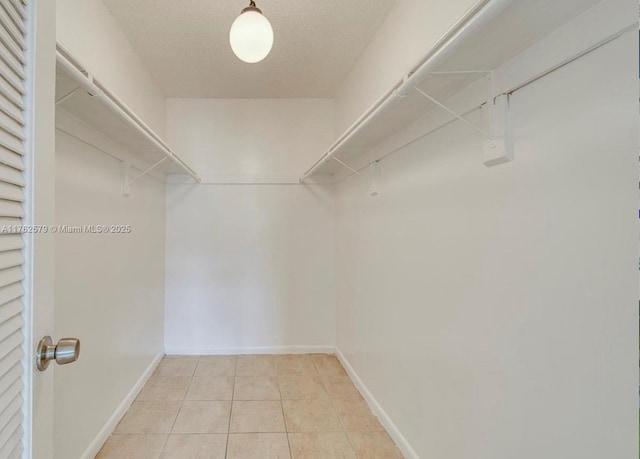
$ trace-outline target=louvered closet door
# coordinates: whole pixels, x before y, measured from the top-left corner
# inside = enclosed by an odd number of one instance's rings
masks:
[[[0,0],[0,194],[0,290],[0,459],[22,457],[23,363],[23,300],[23,255],[24,241],[19,228],[23,223],[24,207],[25,106],[26,22],[26,3],[21,0]]]

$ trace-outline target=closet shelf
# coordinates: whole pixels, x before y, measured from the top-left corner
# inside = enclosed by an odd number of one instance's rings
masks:
[[[354,122],[303,175],[300,179],[301,184],[314,176],[334,175],[344,167],[357,174],[363,161],[362,155],[433,110],[447,110],[446,101],[481,79],[488,79],[486,102],[496,98],[490,78],[495,70],[542,38],[585,10],[585,1],[567,0],[559,2],[522,0],[487,0],[479,2],[443,35],[418,64]],[[493,140],[489,131],[482,134]],[[454,117],[462,115],[449,111]],[[374,163],[376,158],[366,159]]]
[[[148,126],[130,109],[107,88],[91,75],[61,44],[57,42],[56,95],[56,106],[102,133],[107,137],[123,146],[128,151],[141,159],[148,167],[145,173],[153,169],[168,175],[189,175],[195,182],[200,182],[199,176]]]

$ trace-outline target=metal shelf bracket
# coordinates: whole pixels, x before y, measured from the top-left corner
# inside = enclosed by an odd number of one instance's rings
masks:
[[[56,106],[57,105],[62,103],[74,94],[78,89],[82,89],[81,88],[79,85],[55,101]]]
[[[333,159],[344,167],[348,169],[355,174],[361,177],[361,178],[365,178],[365,176],[358,171],[347,164],[335,156],[333,156],[329,159]]]
[[[488,139],[492,139],[491,135],[485,132],[485,131],[469,121],[457,112],[431,96],[424,91],[417,87],[415,87],[414,90],[436,105],[446,111],[450,114],[470,127],[478,132],[484,137]]]
[[[380,174],[379,173],[379,161],[375,161],[369,164],[370,173],[371,179],[370,183],[369,194],[373,197],[379,196],[379,189],[378,187]],[[364,179],[368,178],[358,170],[352,167],[333,155],[330,159],[334,160],[344,167],[351,171],[351,172]]]
[[[487,101],[481,106],[482,118],[482,126],[479,127],[467,120],[463,116],[417,87],[414,88],[417,92],[439,107],[481,134],[483,138],[483,162],[488,167],[499,165],[513,160],[513,144],[509,94],[495,95],[492,72],[482,71],[450,71],[448,72],[435,72],[431,74],[464,74],[469,73],[484,74],[488,82],[488,94]]]
[[[122,193],[123,197],[129,197],[131,194],[131,185],[168,159],[169,158],[165,157],[158,161],[154,164],[146,169],[138,175],[132,179],[130,179],[131,173],[131,167],[129,162],[122,162]]]

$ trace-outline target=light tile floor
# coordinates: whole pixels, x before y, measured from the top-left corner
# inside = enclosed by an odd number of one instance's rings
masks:
[[[113,433],[96,457],[100,459],[394,459],[403,457],[372,413],[335,356],[314,354],[310,355],[211,356],[201,357],[165,357]]]

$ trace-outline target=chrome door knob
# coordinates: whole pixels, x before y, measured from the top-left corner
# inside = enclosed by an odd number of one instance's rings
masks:
[[[50,336],[45,336],[40,341],[37,347],[36,354],[36,365],[39,371],[43,371],[47,368],[51,360],[55,360],[57,364],[62,365],[68,364],[74,362],[78,359],[80,350],[80,341],[75,338],[61,338],[55,346]]]

